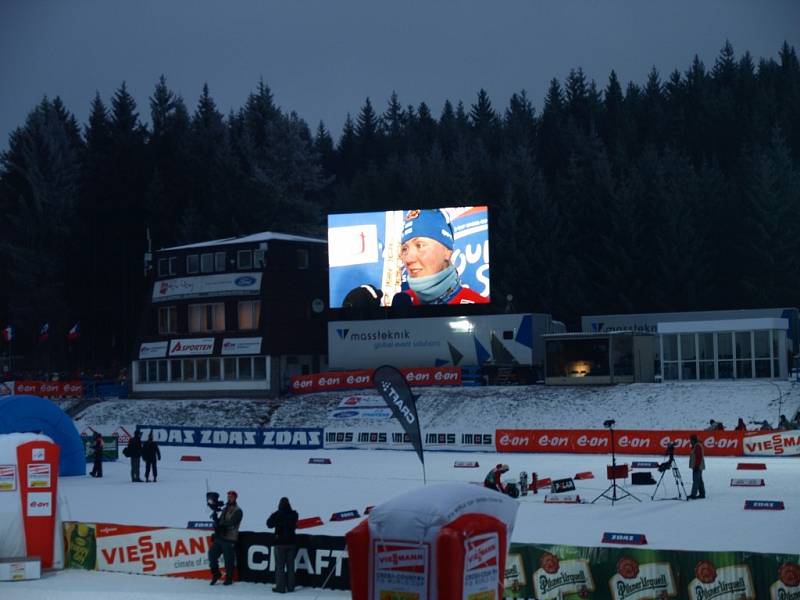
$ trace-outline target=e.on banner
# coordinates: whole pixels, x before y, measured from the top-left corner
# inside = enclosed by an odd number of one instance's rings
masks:
[[[697,435],[707,456],[741,456],[743,452],[743,431],[707,431],[665,430],[656,431],[644,430],[614,430],[615,452],[619,454],[656,455],[665,455],[669,443],[675,443],[675,454],[688,455],[691,447],[690,436]],[[496,450],[500,452],[542,453],[550,452],[563,453],[611,453],[611,436],[609,430],[539,430],[497,429],[496,434]]]
[[[97,570],[137,574],[162,575],[210,579],[210,573],[207,555],[212,543],[211,538],[212,532],[205,530],[166,528],[96,523]]]
[[[62,382],[58,381],[51,382],[47,381],[14,381],[14,393],[21,395],[31,395],[48,398],[81,397],[83,396],[83,384],[79,381],[66,381]]]
[[[299,375],[291,377],[291,390],[295,393],[310,393],[341,389],[351,389],[372,388],[372,370],[359,370],[355,371],[329,372],[310,375]],[[461,385],[461,369],[457,367],[442,366],[399,369],[410,386]]]

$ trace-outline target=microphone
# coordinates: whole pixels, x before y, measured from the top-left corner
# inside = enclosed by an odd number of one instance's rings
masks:
[[[399,307],[412,306],[413,304],[412,298],[407,294],[403,292],[398,292],[393,296],[391,306],[394,307]]]

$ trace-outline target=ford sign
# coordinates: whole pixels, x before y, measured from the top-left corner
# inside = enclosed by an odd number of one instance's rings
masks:
[[[251,276],[243,276],[235,279],[234,284],[241,287],[246,287],[254,285],[256,283],[256,279]]]

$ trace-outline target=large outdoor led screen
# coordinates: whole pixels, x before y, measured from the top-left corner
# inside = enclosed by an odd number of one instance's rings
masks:
[[[330,290],[330,307],[363,306],[373,302],[376,290],[380,290],[378,303],[383,306],[449,304],[485,304],[490,302],[489,223],[487,206],[473,206],[435,209],[413,209],[379,212],[328,215],[328,243]]]

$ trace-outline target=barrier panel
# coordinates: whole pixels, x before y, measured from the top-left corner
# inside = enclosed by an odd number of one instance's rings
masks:
[[[373,370],[357,370],[353,371],[327,372],[308,375],[296,375],[290,377],[290,389],[293,393],[300,394],[337,390],[371,388],[373,387],[372,376]],[[460,386],[462,383],[460,367],[442,366],[440,367],[424,367],[399,369],[410,386],[429,386],[452,385]]]
[[[18,380],[13,383],[14,394],[23,395],[27,394],[47,398],[78,398],[83,397],[84,390],[82,381],[44,381]]]
[[[323,428],[239,428],[187,427],[164,425],[137,425],[137,429],[142,430],[142,439],[146,439],[152,431],[155,441],[162,446],[187,446],[221,448],[266,448],[289,449],[321,449],[323,445]]]
[[[339,430],[326,428],[324,445],[325,449],[380,449],[413,450],[409,436],[397,425],[395,430],[390,430],[378,428],[370,429],[347,429]],[[494,432],[434,431],[422,431],[422,443],[424,450],[446,450],[495,452]]]
[[[554,600],[562,598],[585,598],[593,600],[641,600],[657,598],[667,598],[679,600],[726,599],[744,598],[749,600],[760,599],[796,598],[800,596],[800,568],[797,555],[762,554],[747,552],[711,552],[601,547],[582,547],[512,543],[505,571],[505,598],[535,598],[539,600]]]
[[[103,462],[117,461],[119,458],[119,440],[117,436],[102,436],[103,446],[102,458]],[[94,438],[90,436],[83,436],[82,434],[81,439],[83,443],[86,461],[88,463],[92,462],[94,458],[94,450],[93,448]]]
[[[705,456],[741,456],[743,448],[743,432],[733,431],[705,431],[671,430],[658,431],[644,430],[615,430],[615,450],[617,454],[656,455],[665,455],[668,443],[675,443],[675,455],[688,455],[691,447],[689,439],[691,435],[697,435],[704,448]],[[587,454],[596,453],[606,454],[611,452],[611,438],[608,430],[551,430],[497,429],[495,436],[497,452],[542,453],[550,452]]]
[[[800,456],[800,430],[785,430],[781,431],[760,432],[746,433],[744,437],[744,450],[743,454],[746,456]]]

